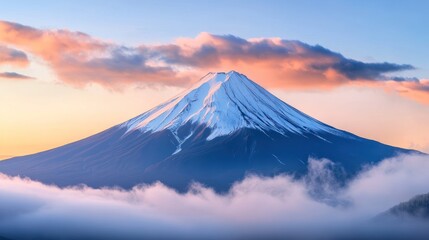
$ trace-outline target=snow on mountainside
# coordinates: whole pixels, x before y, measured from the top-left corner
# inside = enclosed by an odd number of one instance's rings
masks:
[[[341,136],[341,131],[324,124],[288,105],[243,75],[234,71],[226,73],[209,73],[191,88],[178,96],[145,113],[122,124],[129,131],[137,130],[155,132],[168,129],[177,134],[177,130],[187,123],[207,126],[213,130],[206,140],[213,139],[220,136],[231,134],[239,129],[247,128],[265,131],[274,131],[286,135],[290,133],[300,134],[309,133],[315,134],[320,133],[329,133]]]

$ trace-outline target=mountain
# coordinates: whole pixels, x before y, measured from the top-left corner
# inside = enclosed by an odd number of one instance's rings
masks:
[[[381,220],[382,219],[393,219],[402,220],[411,218],[425,220],[429,221],[429,193],[426,194],[418,195],[409,200],[410,201],[403,202],[393,207],[384,213],[378,216],[377,219]]]
[[[209,73],[191,88],[174,98],[128,121],[82,140],[40,153],[14,158],[0,162],[0,172],[12,175],[20,175],[44,182],[65,186],[83,183],[92,187],[117,186],[128,188],[140,183],[150,183],[159,181],[180,191],[185,191],[191,182],[199,182],[220,191],[227,190],[233,182],[244,178],[246,174],[257,174],[265,176],[271,176],[282,173],[292,173],[298,176],[306,173],[308,157],[328,158],[336,163],[349,175],[356,173],[365,164],[370,164],[409,150],[388,146],[375,141],[365,139],[327,125],[303,113],[282,101],[242,74],[233,71],[226,73]]]

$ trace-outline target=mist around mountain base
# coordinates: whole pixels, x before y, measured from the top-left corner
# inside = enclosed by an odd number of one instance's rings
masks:
[[[290,175],[280,175],[273,177],[247,176],[243,181],[235,183],[229,192],[220,194],[195,182],[186,193],[179,193],[159,182],[151,185],[137,185],[131,191],[118,188],[90,188],[82,185],[68,188],[60,188],[53,185],[47,185],[24,178],[0,175],[0,236],[10,239],[281,239],[285,238],[298,239],[413,239],[424,237],[429,231],[429,221],[419,218],[403,221],[374,221],[374,217],[396,205],[409,199],[418,194],[429,192],[429,157],[424,155],[403,155],[385,160],[376,165],[367,166],[355,178],[344,184],[337,182],[334,163],[327,159],[309,159],[308,172],[304,177],[297,179]]]

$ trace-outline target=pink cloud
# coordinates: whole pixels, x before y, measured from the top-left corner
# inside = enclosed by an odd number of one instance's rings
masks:
[[[382,81],[386,78],[385,73],[415,69],[411,65],[388,63],[366,63],[346,58],[340,54],[318,45],[312,46],[299,41],[292,41],[275,38],[243,39],[232,35],[214,35],[207,33],[202,33],[195,38],[181,38],[172,44],[157,46],[141,46],[144,51],[151,53],[169,64],[188,66],[205,71],[216,69],[233,69],[244,72],[251,77],[255,78],[267,86],[291,88],[314,87],[333,87],[353,81],[369,80],[374,81]]]
[[[148,59],[134,48],[130,48],[99,40],[80,32],[74,32],[66,30],[42,30],[14,23],[2,21],[0,24],[0,42],[12,45],[33,54],[42,59],[54,70],[60,80],[67,84],[79,87],[83,87],[94,82],[107,88],[117,90],[122,88],[128,84],[137,84],[141,83],[152,84],[180,85],[187,81],[178,73],[169,67],[163,66],[152,66],[147,63]]]
[[[289,89],[330,89],[345,85],[361,85],[384,88],[424,103],[429,103],[429,91],[426,81],[413,78],[390,77],[392,73],[414,69],[412,65],[383,62],[377,63],[367,63],[351,59],[318,45],[311,45],[298,41],[293,41],[276,38],[263,38],[245,39],[230,35],[215,35],[203,32],[194,38],[180,38],[171,44],[155,45],[143,45],[136,47],[124,46],[94,38],[84,33],[65,30],[44,30],[9,22],[0,21],[0,43],[16,47],[44,60],[63,83],[78,87],[84,87],[90,84],[98,84],[108,89],[119,90],[129,85],[162,85],[185,86],[211,71],[228,71],[233,69],[244,73],[265,87]]]
[[[0,65],[9,65],[19,67],[25,67],[29,65],[29,61],[27,56],[24,52],[4,46],[0,45]]]
[[[424,104],[429,104],[429,79],[420,79],[422,80],[414,81],[406,81],[398,83],[396,82],[390,82],[388,83],[388,87],[396,91],[401,95],[408,98],[415,100]]]

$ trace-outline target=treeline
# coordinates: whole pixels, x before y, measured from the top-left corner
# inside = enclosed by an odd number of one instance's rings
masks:
[[[427,194],[419,195],[406,202],[401,203],[398,205],[392,208],[388,211],[389,214],[400,217],[413,217],[429,219],[429,193]]]

